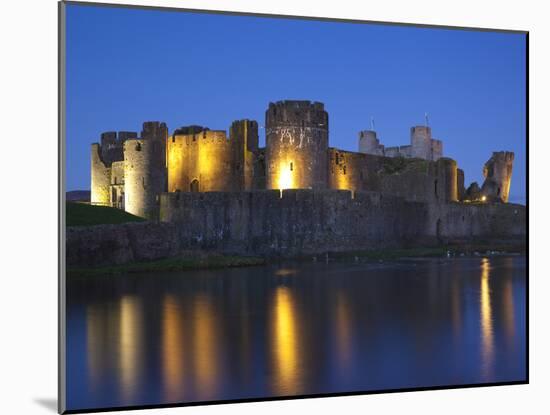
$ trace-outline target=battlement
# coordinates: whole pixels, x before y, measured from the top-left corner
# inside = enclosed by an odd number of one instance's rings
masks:
[[[287,127],[304,127],[324,129],[328,130],[328,113],[325,111],[324,104],[319,102],[303,101],[285,100],[274,103],[270,103],[266,113],[266,128],[272,128],[275,124]]]
[[[365,130],[359,132],[359,152],[365,154],[384,155],[384,145],[380,144],[380,141],[378,140],[376,132],[372,130]]]
[[[177,134],[175,133],[169,137],[169,145],[176,144],[190,146],[200,146],[208,144],[214,144],[229,145],[229,138],[228,138],[225,130],[216,130],[204,129],[200,131],[192,130],[186,130],[189,131],[195,131],[188,134]]]
[[[128,131],[118,131],[120,132],[112,131],[104,132],[100,134],[100,140],[101,146],[106,148],[113,147],[120,147],[123,145],[124,141],[128,139],[137,137],[137,133]]]
[[[197,125],[192,125],[188,126],[183,126],[178,128],[173,132],[172,136],[181,135],[190,135],[197,134],[203,131],[207,131],[210,129],[207,127],[205,127]]]
[[[492,155],[491,159],[496,160],[503,162],[513,162],[515,157],[515,153],[513,152],[503,151],[499,151],[497,152],[493,152]]]
[[[411,132],[411,136],[415,135],[424,137],[425,138],[431,138],[431,127],[423,125],[418,125],[420,126],[415,126],[411,127],[410,132]]]
[[[142,138],[157,139],[166,139],[168,133],[168,129],[166,123],[158,121],[148,121],[143,123],[141,135]]]

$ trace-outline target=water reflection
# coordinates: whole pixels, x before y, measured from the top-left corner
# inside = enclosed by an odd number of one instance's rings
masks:
[[[514,347],[514,341],[516,336],[515,331],[516,324],[515,317],[514,292],[513,278],[506,278],[504,281],[504,286],[502,291],[503,303],[504,324],[506,336],[506,340],[509,346],[510,347]],[[511,258],[506,258],[507,267],[505,272],[509,273],[508,269],[512,264]]]
[[[273,392],[276,394],[300,394],[300,389],[297,368],[298,357],[297,340],[298,333],[296,325],[296,310],[294,304],[291,289],[285,286],[279,286],[275,289],[274,296],[272,334],[273,343],[271,347],[274,356],[275,372],[273,383]]]
[[[338,366],[341,377],[345,376],[351,368],[352,358],[352,327],[351,314],[346,295],[340,291],[336,294],[336,335],[335,339],[337,343],[337,354]]]
[[[199,294],[195,299],[193,312],[194,332],[193,353],[195,368],[197,395],[200,399],[215,399],[221,368],[219,364],[220,356],[218,332],[219,328],[216,323],[219,317],[215,312],[210,297],[204,294]]]
[[[185,370],[184,361],[184,353],[186,349],[182,313],[178,303],[174,295],[164,295],[162,319],[163,324],[162,333],[162,363],[164,383],[164,395],[167,402],[173,402],[179,400],[181,391],[184,389],[184,374]]]
[[[141,369],[143,364],[143,358],[141,354],[143,346],[142,331],[144,328],[144,324],[142,320],[142,311],[140,305],[140,299],[135,296],[125,296],[120,300],[119,353],[118,352],[119,359],[120,387],[121,400],[125,402],[133,400],[138,390],[138,386],[142,379]]]
[[[480,306],[481,314],[480,318],[481,322],[481,331],[482,349],[481,353],[482,359],[482,365],[483,375],[485,379],[489,379],[491,374],[493,363],[494,346],[493,329],[493,323],[490,286],[489,280],[491,268],[489,258],[483,258],[481,262],[480,295]]]
[[[307,394],[520,380],[525,379],[525,258],[465,258],[381,264],[314,263],[282,267],[294,271],[277,273],[275,268],[230,269],[162,275],[146,275],[73,281],[68,285],[68,403],[70,409]]]

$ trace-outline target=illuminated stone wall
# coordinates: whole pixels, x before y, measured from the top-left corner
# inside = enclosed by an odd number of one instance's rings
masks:
[[[168,192],[174,192],[179,191],[183,192],[196,191],[226,191],[233,190],[233,148],[224,131],[204,130],[187,134],[185,130],[183,134],[177,131],[168,139],[167,151],[168,173]]]
[[[322,103],[306,101],[281,101],[274,103],[270,103],[266,113],[266,189],[295,189],[299,188],[304,189],[310,188],[319,189],[327,188],[328,115]]]
[[[137,133],[125,131],[115,132],[111,131],[102,133],[100,137],[100,143],[93,143],[91,147],[91,203],[111,206],[112,192],[110,188],[112,181],[112,164],[124,160],[123,151],[124,142],[128,139],[137,137]],[[116,169],[115,176],[120,176],[120,171]]]
[[[379,171],[383,157],[360,153],[344,151],[330,147],[328,154],[328,185],[330,189],[358,191],[380,191],[380,176]]]
[[[254,188],[254,178],[256,161],[258,152],[258,127],[257,122],[249,120],[234,121],[230,128],[229,139],[224,131],[216,131],[197,126],[185,127],[175,131],[173,135],[168,138],[167,151],[168,177],[168,188],[170,192],[180,191],[184,192],[195,191],[203,192],[212,191],[231,191],[248,190]]]
[[[483,172],[485,179],[481,189],[481,194],[485,196],[488,200],[497,200],[508,203],[514,157],[514,152],[501,152],[494,152],[491,158],[484,164]]]
[[[99,143],[94,143],[91,147],[91,204],[110,205],[110,192],[111,172],[111,168],[106,165],[101,156],[101,147]]]

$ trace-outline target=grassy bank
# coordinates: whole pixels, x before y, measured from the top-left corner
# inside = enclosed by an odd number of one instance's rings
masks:
[[[67,277],[82,277],[147,272],[163,272],[206,269],[251,266],[262,265],[266,263],[266,259],[255,257],[247,257],[210,254],[209,255],[191,256],[179,257],[147,262],[134,263],[107,267],[67,269]]]
[[[145,221],[145,219],[128,213],[122,210],[105,206],[96,206],[83,203],[67,202],[66,205],[66,226],[87,226],[105,224],[118,224],[130,222],[140,222]]]

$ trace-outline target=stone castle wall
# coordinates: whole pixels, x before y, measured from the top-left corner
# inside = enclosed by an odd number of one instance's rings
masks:
[[[167,146],[168,182],[168,192],[174,192],[179,191],[183,192],[196,191],[204,192],[211,191],[229,191],[234,190],[233,170],[233,151],[232,144],[223,131],[204,130],[196,133],[180,135],[176,134],[169,137]]]
[[[317,188],[322,189],[327,187],[328,116],[322,103],[306,101],[281,101],[274,103],[270,103],[266,113],[266,189],[297,188]]]
[[[350,191],[320,190],[285,190],[281,193],[277,190],[243,192],[163,193],[160,199],[160,223],[132,223],[121,225],[103,225],[91,227],[72,227],[67,230],[67,266],[93,266],[159,259],[177,255],[183,251],[196,250],[251,255],[284,256],[321,254],[325,252],[362,250],[433,245],[438,242],[511,240],[525,243],[526,229],[526,208],[520,205],[504,204],[431,203],[411,202],[399,197],[373,192],[356,192],[353,197]]]
[[[367,154],[344,151],[330,147],[328,161],[328,187],[332,189],[358,191],[380,191],[380,176],[378,172],[381,168],[381,164],[383,157]]]
[[[211,192],[198,195],[189,193],[172,194],[166,193],[161,196],[161,221],[176,224],[179,241],[183,242],[185,249],[208,249],[245,254],[278,255],[299,255],[327,251],[396,246],[418,239],[422,234],[426,211],[421,204],[406,202],[401,198],[371,193],[356,193],[353,199],[350,191],[318,190],[289,190],[271,190],[233,193],[225,192]]]

